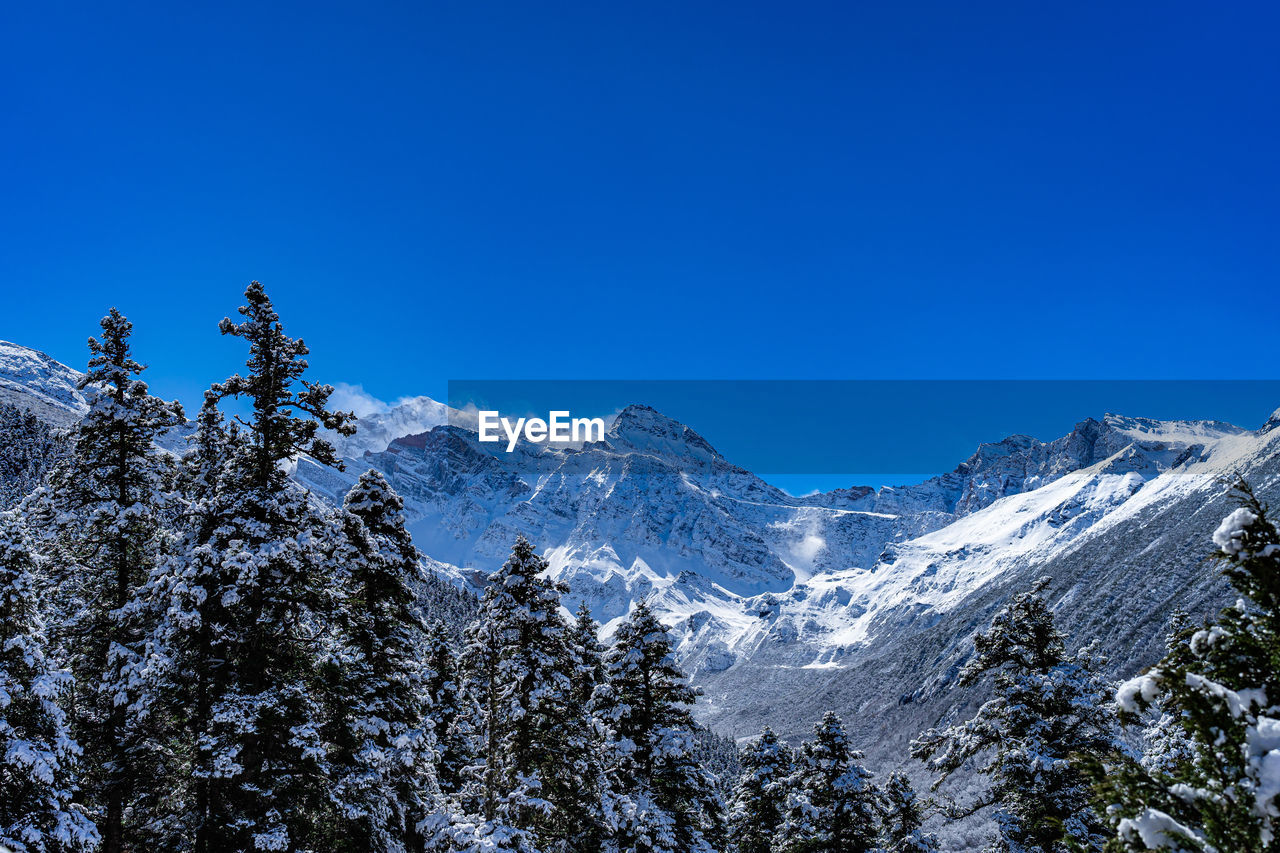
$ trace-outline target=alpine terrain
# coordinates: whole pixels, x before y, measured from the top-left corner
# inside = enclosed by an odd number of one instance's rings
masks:
[[[1236,508],[1229,487],[1243,478],[1263,504],[1280,496],[1280,411],[1256,430],[1215,421],[1159,421],[1113,414],[1081,420],[1069,434],[1048,442],[1017,434],[983,446],[953,469],[918,485],[873,489],[857,486],[801,497],[790,496],[727,459],[696,431],[639,402],[617,413],[603,440],[574,446],[482,444],[463,415],[423,396],[366,413],[354,426],[328,413],[319,437],[277,451],[291,479],[334,510],[391,513],[360,522],[395,541],[400,567],[415,544],[433,576],[479,596],[490,625],[536,611],[546,621],[556,609],[578,629],[576,645],[650,643],[655,635],[638,628],[654,618],[665,626],[676,660],[702,694],[692,711],[700,724],[743,741],[767,726],[783,741],[799,742],[821,717],[817,744],[835,749],[845,736],[886,772],[900,766],[920,782],[923,770],[907,761],[912,738],[971,716],[991,688],[961,676],[973,659],[975,640],[1018,593],[1035,588],[1072,650],[1096,640],[1104,678],[1116,683],[1160,659],[1176,613],[1209,616],[1234,599],[1222,574],[1209,565],[1220,522]],[[5,472],[7,507],[41,482],[45,472],[64,452],[61,435],[93,409],[94,387],[78,372],[26,347],[0,342],[0,403],[11,463]],[[169,452],[224,434],[210,410],[158,439]],[[533,611],[516,609],[485,582],[501,568],[514,590],[542,578],[528,593]],[[275,486],[269,466],[254,469],[261,493]],[[221,393],[258,386],[235,376]],[[258,326],[228,326],[236,335],[256,333]],[[396,538],[400,516],[413,544]],[[345,472],[324,463],[344,459]]]

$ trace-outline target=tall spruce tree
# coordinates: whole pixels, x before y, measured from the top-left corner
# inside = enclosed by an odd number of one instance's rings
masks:
[[[791,755],[786,745],[779,742],[775,733],[767,725],[757,739],[742,749],[740,759],[742,771],[735,787],[729,815],[730,832],[736,853],[770,853],[774,841],[784,821],[787,797],[787,783],[792,771]]]
[[[568,635],[571,667],[569,703],[566,714],[562,741],[566,762],[576,779],[561,792],[562,811],[569,825],[559,849],[572,853],[591,853],[602,848],[611,830],[612,822],[609,817],[616,807],[617,795],[612,788],[603,764],[604,728],[595,715],[594,693],[606,679],[603,660],[604,650],[598,638],[599,628],[584,600],[580,605]]]
[[[861,765],[862,753],[851,750],[841,719],[829,710],[815,727],[813,739],[805,742],[796,758],[795,770],[786,783],[789,790],[786,819],[779,834],[776,848],[783,853],[868,853],[876,848],[878,836],[878,792],[871,780],[871,774]]]
[[[75,799],[80,748],[72,736],[60,702],[72,684],[71,673],[57,668],[47,655],[47,639],[39,609],[36,558],[29,549],[18,515],[12,511],[0,513],[0,848],[19,853],[55,853],[96,850],[101,842],[98,830]]]
[[[612,788],[626,798],[614,811],[616,845],[625,853],[688,853],[713,849],[707,833],[714,833],[722,821],[723,806],[715,792],[713,780],[694,761],[694,723],[689,709],[698,695],[675,664],[669,632],[644,601],[640,601],[616,631],[614,641],[605,658],[606,682],[595,693],[596,712],[607,728],[606,765]]]
[[[466,729],[465,699],[462,693],[457,661],[451,644],[448,630],[442,620],[437,620],[428,634],[425,656],[427,671],[426,693],[429,699],[425,713],[435,739],[437,752],[436,765],[437,782],[442,793],[447,797],[460,794],[465,777],[466,769],[473,759],[471,740]]]
[[[343,502],[345,543],[339,554],[345,597],[338,608],[340,632],[331,675],[336,721],[334,768],[338,778],[333,797],[346,821],[340,837],[343,848],[364,853],[401,853],[422,849],[424,842],[416,827],[440,806],[434,771],[435,753],[431,728],[425,714],[430,700],[421,659],[426,648],[426,628],[417,609],[414,585],[420,574],[419,556],[404,525],[403,502],[379,471],[369,470],[360,477]]]
[[[233,598],[222,599],[227,586],[218,535],[232,515],[235,494],[225,488],[230,464],[244,440],[236,424],[227,425],[218,408],[218,396],[211,391],[207,393],[179,468],[178,487],[185,508],[178,520],[172,553],[162,559],[143,594],[164,609],[147,644],[154,664],[145,674],[149,690],[154,697],[149,724],[169,745],[170,762],[153,781],[153,789],[165,795],[151,828],[154,849],[191,850],[209,816],[214,772],[207,751],[202,750],[203,739],[211,729],[215,698],[228,688],[230,676],[223,646]]]
[[[532,832],[516,823],[511,806],[521,804],[527,792],[522,786],[509,797],[504,783],[502,661],[507,632],[500,622],[485,617],[484,607],[467,628],[460,665],[463,681],[463,714],[457,730],[468,734],[470,762],[462,768],[462,782],[455,794],[447,798],[449,816],[436,821],[431,831],[436,840],[434,848],[455,853],[534,853],[536,840]]]
[[[906,776],[899,772],[892,773],[884,786],[881,798],[882,844],[883,853],[934,853],[938,848],[936,837],[923,833],[924,812],[921,802]]]
[[[1069,655],[1042,593],[1051,579],[1043,577],[998,612],[987,631],[975,637],[976,656],[961,671],[960,684],[972,685],[988,674],[994,675],[994,698],[982,705],[974,718],[941,731],[929,730],[912,743],[912,754],[940,773],[935,788],[975,756],[990,755],[978,771],[989,778],[988,791],[972,803],[948,809],[953,816],[970,814],[988,806],[995,806],[999,834],[988,849],[992,851],[1063,851],[1069,849],[1100,850],[1105,840],[1105,824],[1092,807],[1085,760],[1106,754],[1115,744],[1114,721],[1105,686],[1097,674],[1104,662],[1093,645]]]
[[[209,492],[197,494],[185,554],[170,567],[171,607],[164,640],[178,679],[192,679],[192,695],[190,741],[193,789],[182,823],[190,827],[196,851],[326,849],[333,843],[334,811],[329,783],[331,744],[326,744],[318,645],[324,626],[332,623],[329,569],[339,529],[287,475],[299,455],[306,454],[320,464],[338,465],[332,446],[316,435],[320,426],[350,435],[352,416],[326,408],[332,388],[304,380],[306,344],[287,336],[262,286],[254,281],[246,291],[240,324],[224,318],[221,331],[249,342],[248,373],[212,387],[188,467],[188,481],[203,479]],[[230,397],[247,399],[250,412],[235,419],[243,429],[224,427],[211,406]]]
[[[592,698],[595,690],[605,679],[604,662],[604,648],[599,639],[599,626],[592,617],[590,609],[585,600],[580,603],[570,635],[570,643],[575,662],[573,681],[573,701],[581,708],[588,710],[592,707]]]
[[[548,566],[524,537],[519,537],[503,567],[489,578],[464,661],[479,718],[472,724],[483,746],[485,764],[479,800],[482,817],[527,833],[541,851],[574,850],[593,831],[599,802],[583,803],[594,794],[588,761],[590,748],[582,709],[572,701],[576,664],[569,628],[560,615],[560,597],[568,588],[542,576]]]
[[[161,750],[146,719],[148,699],[140,672],[147,666],[145,644],[158,616],[141,591],[165,550],[166,516],[172,514],[172,459],[154,443],[163,433],[184,422],[181,407],[150,395],[146,383],[137,378],[145,369],[131,354],[132,324],[114,308],[101,321],[102,337],[88,339],[91,357],[80,385],[90,391],[89,412],[72,430],[72,452],[51,472],[47,505],[40,510],[51,523],[45,528],[54,561],[54,598],[65,617],[57,625],[56,640],[65,650],[78,687],[72,705],[72,729],[85,750],[85,791],[102,832],[104,853],[118,853],[153,843],[148,828],[155,819],[152,784]]]
[[[1167,655],[1147,672],[1121,686],[1116,698],[1126,725],[1136,727],[1146,720],[1147,753],[1139,760],[1118,750],[1095,765],[1100,807],[1104,808],[1116,831],[1108,849],[1264,853],[1280,852],[1280,534],[1247,484],[1237,485],[1242,505],[1227,516],[1212,536],[1221,553],[1226,577],[1240,598],[1200,628],[1184,627],[1171,637]]]

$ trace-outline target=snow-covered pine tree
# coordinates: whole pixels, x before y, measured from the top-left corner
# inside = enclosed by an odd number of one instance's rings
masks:
[[[461,790],[467,767],[473,760],[471,741],[466,730],[465,700],[461,690],[457,661],[451,644],[448,630],[442,620],[437,620],[430,630],[427,640],[425,655],[427,681],[425,688],[429,701],[425,709],[426,718],[434,735],[437,753],[435,771],[439,788],[446,797],[458,794]]]
[[[787,781],[792,772],[790,749],[778,741],[775,733],[766,725],[757,739],[742,748],[740,759],[742,771],[735,787],[729,813],[730,834],[736,853],[769,853],[784,819],[787,796]]]
[[[596,687],[604,681],[604,648],[599,639],[599,626],[593,618],[585,600],[580,603],[570,635],[570,642],[575,661],[573,681],[573,701],[581,708],[589,710]]]
[[[871,781],[872,776],[861,763],[863,754],[851,749],[841,719],[829,710],[814,728],[814,739],[804,742],[795,760],[795,770],[786,783],[789,790],[786,817],[774,848],[782,853],[868,853],[876,848],[879,792]]]
[[[0,403],[0,510],[9,509],[42,484],[46,475],[66,453],[68,443],[61,438],[60,432],[41,420],[29,411],[6,403]]]
[[[893,772],[885,784],[881,795],[882,853],[934,853],[938,848],[936,837],[923,833],[924,812],[921,802],[906,776],[900,772]]]
[[[500,699],[499,666],[504,637],[501,627],[495,622],[482,617],[483,609],[468,627],[465,634],[465,642],[459,663],[464,715],[460,728],[469,735],[471,761],[462,769],[462,782],[455,797],[453,811],[459,815],[468,815],[475,822],[497,821],[501,795],[501,758],[500,754],[501,726],[489,722],[500,720],[502,711]]]
[[[503,567],[490,578],[471,632],[464,662],[477,716],[472,725],[484,755],[483,779],[479,781],[479,807],[482,819],[526,832],[541,851],[572,850],[593,831],[599,810],[599,801],[583,802],[595,796],[590,778],[583,780],[589,747],[586,741],[583,710],[572,701],[576,662],[567,626],[559,613],[560,597],[568,588],[541,576],[548,566],[524,537],[519,537]]]
[[[260,284],[253,282],[246,291],[241,324],[224,318],[221,331],[249,342],[248,376],[237,375],[211,389],[210,402],[237,396],[251,403],[248,418],[236,417],[246,431],[221,429],[214,413],[202,412],[201,434],[189,469],[215,479],[213,495],[198,495],[187,555],[173,566],[167,581],[173,589],[166,644],[175,660],[177,677],[196,679],[191,728],[194,792],[183,822],[192,828],[196,851],[329,849],[334,821],[330,795],[317,646],[323,625],[331,624],[328,568],[341,531],[286,474],[302,453],[322,464],[338,465],[332,446],[316,435],[320,426],[350,435],[350,415],[327,410],[331,387],[304,381],[306,345],[285,335],[278,316]],[[220,460],[202,458],[207,453],[224,455]],[[215,475],[207,466],[222,463]]]
[[[1099,850],[1105,842],[1106,826],[1092,807],[1088,779],[1083,767],[1088,758],[1105,755],[1115,744],[1114,723],[1106,687],[1097,675],[1103,663],[1094,644],[1069,655],[1043,594],[1051,579],[1043,577],[997,612],[988,630],[975,637],[976,655],[960,673],[961,685],[973,685],[987,674],[994,674],[994,697],[981,707],[974,718],[940,732],[931,729],[912,742],[912,754],[940,774],[934,789],[975,756],[990,755],[978,770],[990,779],[986,794],[964,807],[950,806],[951,816],[967,815],[994,804],[999,832],[989,851],[1059,851],[1068,849]]]
[[[163,552],[174,470],[170,456],[155,445],[156,438],[184,421],[180,405],[149,395],[146,383],[137,378],[145,369],[131,354],[132,324],[114,308],[101,321],[102,339],[89,338],[91,357],[80,387],[91,389],[89,411],[72,431],[72,449],[50,475],[46,506],[38,511],[52,522],[46,529],[53,559],[54,599],[65,616],[55,627],[56,642],[65,650],[78,687],[71,709],[72,729],[85,751],[85,792],[103,836],[103,853],[117,853],[149,844],[146,827],[155,820],[152,792],[160,746],[146,719],[147,699],[139,673],[144,667],[144,645],[158,616],[139,593]]]
[[[35,556],[30,552],[17,513],[0,512],[0,848],[19,853],[58,853],[97,850],[100,839],[97,829],[75,800],[79,746],[72,738],[60,700],[71,685],[71,673],[56,668],[48,656],[43,622],[39,611]]]
[[[713,780],[697,764],[693,757],[695,725],[689,709],[698,696],[676,665],[668,631],[644,601],[640,601],[616,631],[614,641],[605,658],[606,682],[595,691],[595,711],[607,727],[606,766],[613,788],[626,801],[619,804],[615,842],[623,853],[697,853],[714,849],[707,833],[714,835],[722,823],[723,806],[715,792]]]
[[[210,815],[213,768],[201,741],[211,729],[214,699],[228,688],[230,676],[224,648],[231,598],[224,601],[223,592],[229,588],[219,545],[224,523],[233,517],[234,493],[224,489],[227,471],[245,440],[236,424],[227,425],[218,408],[218,395],[208,390],[179,469],[178,486],[185,507],[177,523],[172,551],[155,569],[143,595],[164,610],[148,641],[150,667],[145,680],[154,699],[150,717],[152,730],[162,732],[170,745],[170,766],[158,775],[152,787],[165,798],[151,827],[152,850],[185,850],[202,837],[201,828]]]
[[[1108,849],[1264,853],[1280,852],[1280,534],[1248,486],[1237,485],[1243,505],[1228,515],[1212,536],[1221,553],[1227,578],[1240,598],[1200,629],[1184,628],[1171,637],[1167,655],[1150,670],[1119,687],[1117,702],[1125,725],[1136,726],[1148,715],[1147,754],[1139,761],[1118,751],[1098,765],[1099,800],[1117,832]]]
[[[603,647],[598,638],[599,627],[584,600],[580,605],[568,634],[571,669],[569,705],[566,709],[564,743],[566,758],[576,777],[576,790],[565,790],[562,795],[562,811],[572,827],[563,837],[559,850],[587,853],[601,849],[612,825],[610,817],[616,806],[616,796],[603,765],[604,729],[595,715],[593,697],[596,690],[605,680]]]
[[[338,607],[340,631],[330,670],[336,749],[331,761],[337,778],[332,796],[344,819],[340,848],[365,853],[404,853],[421,849],[423,843],[416,826],[439,808],[439,790],[435,782],[433,737],[425,713],[430,701],[421,659],[426,648],[426,629],[416,608],[414,584],[420,572],[418,553],[404,525],[403,502],[379,471],[369,470],[360,477],[343,502],[345,544],[339,554],[345,600]]]
[[[430,850],[451,853],[535,853],[534,838],[527,829],[516,826],[509,820],[508,801],[503,783],[501,674],[500,667],[507,633],[498,622],[485,618],[483,608],[466,630],[464,647],[459,665],[462,688],[460,695],[462,714],[453,730],[466,737],[468,762],[461,768],[461,782],[454,793],[446,798],[447,816],[441,816],[423,830],[432,842]]]
[[[462,638],[477,613],[479,600],[475,594],[458,586],[451,580],[433,571],[428,571],[418,585],[418,605],[427,624],[432,625],[438,621],[443,623],[452,637]]]

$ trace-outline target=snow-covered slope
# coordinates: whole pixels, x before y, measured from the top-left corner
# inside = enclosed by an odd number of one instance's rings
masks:
[[[958,715],[980,695],[955,687],[955,675],[971,650],[970,637],[1013,592],[1047,574],[1060,624],[1077,643],[1101,638],[1116,677],[1129,674],[1158,658],[1171,614],[1178,609],[1194,614],[1215,610],[1227,601],[1227,591],[1213,564],[1211,532],[1232,506],[1228,483],[1243,475],[1266,501],[1280,499],[1280,424],[1272,422],[1255,434],[1220,424],[1156,424],[1147,420],[1136,427],[1143,441],[1031,491],[1009,496],[927,535],[891,546],[869,572],[837,572],[800,586],[781,601],[742,664],[701,678],[708,691],[707,712],[720,728],[745,734],[768,721],[790,735],[803,731],[803,720],[830,706],[853,714],[853,727],[872,753],[900,762],[910,735]],[[1103,426],[1127,435],[1135,428],[1132,420],[1108,417]],[[799,721],[775,712],[784,697],[789,710],[803,712]]]
[[[602,441],[569,448],[481,444],[463,416],[425,397],[364,413],[355,436],[338,443],[349,469],[340,473],[300,459],[296,476],[323,497],[338,501],[362,469],[380,468],[405,498],[411,531],[435,570],[464,584],[477,584],[504,559],[516,534],[529,535],[572,590],[569,606],[584,598],[608,630],[642,596],[675,628],[683,663],[707,692],[699,713],[723,731],[745,736],[767,721],[784,734],[799,735],[828,707],[844,712],[869,752],[900,757],[901,739],[963,709],[973,696],[953,686],[973,632],[1009,594],[1041,574],[1051,575],[1063,623],[1077,638],[1103,637],[1119,675],[1154,659],[1172,609],[1201,610],[1219,606],[1224,590],[1211,565],[1209,533],[1229,507],[1225,479],[1247,476],[1265,497],[1280,498],[1280,412],[1256,432],[1217,422],[1164,422],[1112,415],[1082,421],[1067,435],[1048,443],[1020,435],[982,446],[955,469],[916,486],[874,489],[855,487],[796,499],[729,461],[698,433],[642,404],[623,409]],[[0,394],[57,422],[71,421],[85,409],[75,372],[32,350],[0,343]]]
[[[470,430],[452,425],[401,438],[359,461],[382,469],[406,498],[415,542],[461,578],[478,579],[501,563],[517,533],[528,535],[548,557],[554,571],[609,629],[635,600],[644,596],[677,632],[683,663],[709,692],[701,713],[726,730],[745,735],[763,721],[797,732],[814,713],[797,715],[795,698],[840,679],[881,655],[886,647],[932,636],[936,627],[980,596],[1068,553],[1092,537],[1103,537],[1145,505],[1182,496],[1206,501],[1224,490],[1220,481],[1246,459],[1275,460],[1271,431],[1255,433],[1220,422],[1163,422],[1111,415],[1083,421],[1069,434],[1049,443],[1019,435],[982,447],[955,470],[913,487],[855,488],[794,499],[722,457],[703,436],[643,405],[622,411],[603,441],[568,450],[520,444],[512,454],[478,443]],[[1168,602],[1152,602],[1149,617],[1163,624]],[[1150,543],[1129,539],[1137,551]]]
[[[88,412],[88,403],[77,385],[83,374],[58,362],[42,352],[0,340],[0,401],[31,411],[45,421],[58,426],[72,423]]]
[[[395,438],[423,433],[442,425],[463,420],[461,413],[425,396],[402,399],[391,406],[379,406],[372,411],[358,412],[357,431],[353,436],[345,437],[330,433],[329,438],[343,457],[357,461],[367,452],[383,452]]]
[[[887,541],[924,531],[918,518],[836,506],[817,506],[794,499],[720,456],[701,435],[639,404],[621,411],[604,439],[573,450],[521,444],[511,453],[477,442],[472,432],[452,425],[394,441],[384,453],[367,455],[360,461],[380,467],[406,497],[415,541],[430,555],[463,568],[490,570],[503,560],[516,534],[524,533],[545,551],[556,573],[571,583],[574,598],[587,598],[598,618],[608,622],[623,615],[633,599],[650,595],[671,620],[709,608],[727,619],[749,597],[790,589],[797,578],[844,567],[849,560],[869,566]]]

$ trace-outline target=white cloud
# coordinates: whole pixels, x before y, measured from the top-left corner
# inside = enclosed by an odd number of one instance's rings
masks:
[[[329,401],[329,408],[338,411],[353,411],[357,417],[365,417],[372,414],[378,414],[388,412],[390,407],[387,403],[365,392],[362,386],[339,382],[334,385],[334,391]]]

